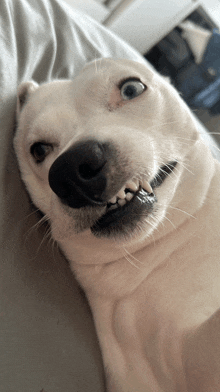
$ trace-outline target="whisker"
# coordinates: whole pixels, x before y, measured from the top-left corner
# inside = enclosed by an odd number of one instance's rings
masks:
[[[190,173],[190,174],[195,175],[192,171],[187,168],[187,165],[184,161],[184,163],[180,161],[181,162],[178,162],[182,167]]]
[[[177,174],[173,171],[170,173],[168,173],[164,170],[160,168],[160,172],[164,173],[165,175],[171,177],[172,175],[172,174],[177,178],[178,178]],[[166,164],[164,165],[162,165],[168,168],[170,167]],[[157,174],[159,178],[160,178],[160,174]]]
[[[125,258],[131,265],[140,270],[140,267],[139,267],[129,259],[128,255],[125,253],[124,252],[124,256]]]
[[[38,254],[40,249],[44,242],[46,240],[50,237],[51,233],[51,229],[50,227],[48,228],[47,229],[39,245],[37,250],[36,255]]]
[[[134,260],[142,264],[145,264],[139,260],[132,255],[124,246],[123,248],[124,250],[128,255],[129,256]]]
[[[49,221],[49,219],[47,215],[45,215],[38,221],[27,231],[25,239],[25,244],[26,242],[27,241],[29,237],[35,229],[39,229],[42,225],[48,221]]]
[[[164,219],[166,220],[170,223],[175,230],[177,229],[177,228],[169,218],[168,220],[168,218],[165,214]]]
[[[21,219],[23,220],[20,221],[24,221],[28,219],[33,215],[34,215],[38,212],[40,212],[40,209],[38,208],[36,209],[35,207],[34,210],[29,213],[28,215]]]
[[[158,205],[163,207],[168,208],[179,211],[180,212],[181,212],[194,219],[198,219],[197,218],[186,211],[183,210],[177,207],[174,207],[170,205],[164,205],[158,202],[157,203]]]
[[[159,223],[160,223],[158,219],[152,215],[150,216],[152,220],[156,221],[156,225],[153,224],[149,219],[149,214],[147,213],[142,215],[146,217],[145,220],[145,222],[149,225],[155,230],[159,231],[158,224]]]
[[[159,126],[161,127],[174,124],[180,124],[182,125],[181,121],[177,120],[173,121],[162,122],[158,122],[158,120],[153,120],[155,121],[155,125],[153,125],[150,127],[147,128],[150,130],[152,130],[150,129],[156,127],[154,126]]]
[[[58,250],[58,244],[53,238],[51,234],[51,231],[50,234],[49,243],[51,243],[51,248],[53,256],[53,260],[56,261],[55,252],[55,246],[56,246]]]
[[[194,142],[195,141],[190,138],[183,137],[177,136],[175,136],[175,139],[180,139],[186,141],[184,140],[189,141],[190,141],[194,143]]]
[[[218,151],[220,152],[220,148],[217,146],[215,145],[217,144],[209,143],[209,147],[210,146],[214,148]],[[207,146],[207,143],[203,140],[201,138],[202,143]]]
[[[194,219],[198,219],[196,217],[185,211],[179,208],[171,206],[169,206],[169,208],[174,209],[183,213]]]

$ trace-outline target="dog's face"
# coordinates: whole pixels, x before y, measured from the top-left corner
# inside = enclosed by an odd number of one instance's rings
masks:
[[[54,239],[62,242],[68,240],[80,243],[86,238],[87,243],[96,243],[97,239],[113,243],[124,243],[131,240],[138,241],[149,236],[162,222],[167,209],[181,180],[184,162],[198,136],[186,107],[172,87],[168,83],[141,64],[125,60],[102,59],[88,64],[74,80],[56,81],[40,86],[32,82],[22,84],[18,91],[18,106],[17,110],[18,124],[14,144],[23,180],[35,204],[49,219]]]

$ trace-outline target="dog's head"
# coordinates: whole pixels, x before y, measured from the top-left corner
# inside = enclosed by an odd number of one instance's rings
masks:
[[[181,178],[184,162],[198,136],[187,108],[173,88],[162,78],[141,64],[125,60],[102,59],[88,64],[74,80],[65,80],[55,81],[40,86],[33,82],[23,83],[18,90],[17,118],[18,124],[14,144],[23,180],[36,206],[49,218],[53,237],[60,242],[68,240],[78,242],[86,232],[86,239],[92,243],[98,238],[112,243],[143,239],[149,236],[161,223],[172,200]]]

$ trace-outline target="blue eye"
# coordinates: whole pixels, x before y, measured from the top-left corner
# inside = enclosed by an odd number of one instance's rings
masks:
[[[125,81],[121,86],[120,91],[121,95],[124,100],[130,100],[135,98],[143,93],[146,89],[146,86],[139,80],[132,79]]]

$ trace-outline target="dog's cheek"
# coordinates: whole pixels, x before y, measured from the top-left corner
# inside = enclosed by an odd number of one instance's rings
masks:
[[[39,181],[33,173],[28,172],[23,169],[21,173],[21,176],[24,183],[29,194],[31,199],[36,207],[39,208],[40,211],[48,216],[50,215],[51,203],[52,192],[48,184],[42,181]]]
[[[51,234],[52,238],[56,241],[64,241],[74,237],[77,233],[77,217],[74,216],[75,210],[68,210],[68,207],[62,204],[58,199],[55,194],[52,193],[51,198],[49,216],[51,230]]]

